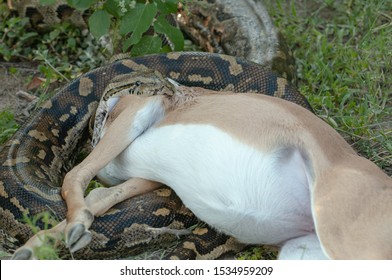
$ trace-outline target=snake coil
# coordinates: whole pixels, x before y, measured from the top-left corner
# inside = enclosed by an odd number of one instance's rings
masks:
[[[31,228],[22,221],[24,214],[32,216],[45,211],[55,214],[59,220],[65,218],[66,206],[60,195],[62,179],[74,163],[76,151],[87,136],[89,118],[94,113],[101,95],[106,87],[115,76],[147,67],[158,71],[183,85],[202,87],[219,91],[226,90],[237,92],[255,92],[279,97],[294,102],[311,110],[305,98],[284,79],[260,65],[241,59],[224,55],[190,52],[153,55],[119,61],[92,71],[75,80],[61,90],[38,111],[5,145],[0,153],[0,241],[4,248],[11,250],[23,244],[32,234]],[[149,228],[187,228],[198,223],[197,219],[181,203],[174,193],[169,189],[162,189],[153,193],[131,199],[117,205],[107,213],[96,218],[92,226],[93,240],[90,245],[75,256],[83,258],[106,258],[134,254],[146,243],[160,243],[161,239],[152,234]],[[181,258],[204,256],[215,258],[214,249],[222,244],[231,244],[230,238],[210,229],[204,232],[205,237],[198,231],[194,231],[183,244],[194,243],[194,249],[182,248],[172,255]]]

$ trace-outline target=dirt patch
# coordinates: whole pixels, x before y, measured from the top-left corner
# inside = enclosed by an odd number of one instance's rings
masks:
[[[29,116],[34,105],[30,100],[23,97],[18,97],[18,92],[27,92],[26,88],[28,83],[32,76],[38,73],[36,67],[30,64],[24,63],[14,63],[0,62],[0,111],[8,110],[14,113],[15,119],[19,124],[23,123]]]

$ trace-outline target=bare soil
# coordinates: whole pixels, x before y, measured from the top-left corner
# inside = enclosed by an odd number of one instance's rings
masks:
[[[10,63],[6,62],[0,62],[0,111],[8,110],[14,113],[15,119],[21,125],[29,116],[33,108],[34,102],[22,97],[18,97],[18,92],[25,92],[32,93],[27,91],[27,86],[32,76],[37,75],[38,71],[35,66],[27,63],[21,62]]]

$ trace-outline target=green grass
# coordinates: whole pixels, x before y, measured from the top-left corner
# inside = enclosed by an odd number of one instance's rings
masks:
[[[370,159],[390,174],[392,173],[392,0],[360,1],[334,1],[328,0],[286,1],[280,0],[269,7],[276,24],[283,33],[296,59],[299,79],[298,84],[299,89],[308,99],[314,108],[317,115],[324,119],[345,137],[359,153]]]
[[[279,29],[283,34],[296,60],[298,75],[298,88],[308,99],[318,115],[336,129],[361,154],[370,159],[392,176],[392,1],[370,1],[364,0],[356,1],[308,0],[285,1],[271,1],[268,7],[270,13]],[[276,252],[264,247],[254,247],[238,255],[238,259],[272,259],[276,258]]]
[[[2,144],[3,143],[15,133],[19,127],[19,126],[14,119],[13,113],[7,110],[0,112],[0,144]]]
[[[278,255],[278,251],[277,248],[271,248],[267,246],[256,246],[239,253],[236,255],[236,259],[241,260],[271,260],[276,259]]]
[[[50,260],[61,259],[59,255],[59,248],[58,248],[60,244],[64,245],[65,244],[64,240],[56,240],[49,236],[45,235],[44,234],[42,242],[43,245],[34,249],[34,254],[37,259],[45,260],[43,259]],[[58,222],[51,213],[47,212],[43,212],[36,215],[32,216],[25,215],[22,220],[31,227],[34,234],[38,233],[41,229],[46,230],[50,228],[55,226]]]

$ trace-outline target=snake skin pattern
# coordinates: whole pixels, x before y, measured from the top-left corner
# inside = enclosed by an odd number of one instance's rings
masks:
[[[2,148],[0,156],[0,242],[4,249],[11,251],[20,246],[33,234],[30,226],[23,222],[23,215],[32,216],[47,210],[59,220],[65,219],[66,207],[60,195],[60,190],[63,177],[73,166],[78,149],[88,136],[89,119],[93,114],[103,91],[114,77],[146,67],[156,70],[182,84],[190,87],[195,86],[221,91],[226,90],[237,92],[256,92],[279,97],[294,102],[311,110],[305,98],[284,79],[271,72],[261,65],[230,56],[205,53],[189,52],[191,53],[172,53],[140,57],[119,61],[87,73],[72,82],[61,90],[38,111]],[[107,213],[95,219],[91,229],[93,240],[89,246],[76,254],[73,258],[109,258],[133,255],[145,248],[145,244],[156,245],[167,239],[175,240],[177,238],[158,230],[164,228],[182,229],[195,226],[199,222],[190,211],[184,207],[174,193],[167,187],[155,192],[131,199],[117,205]],[[225,252],[239,249],[243,247],[230,238],[207,227],[196,227],[167,258],[215,258]]]

